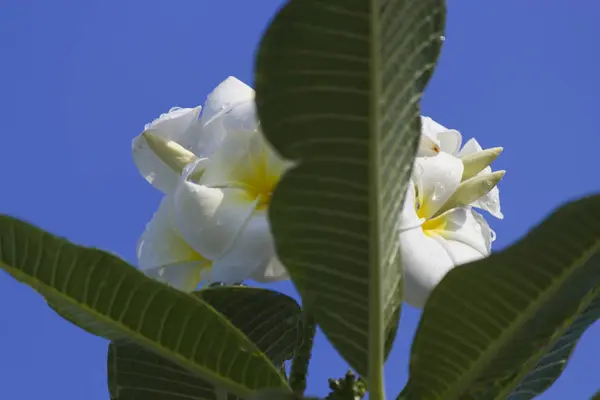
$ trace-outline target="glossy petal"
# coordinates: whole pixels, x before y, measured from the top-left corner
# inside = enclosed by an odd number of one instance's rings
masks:
[[[198,122],[198,116],[202,107],[194,108],[174,108],[169,113],[163,114],[157,119],[150,124],[146,125],[145,130],[153,135],[174,141],[178,143],[185,148],[193,151],[199,127]],[[132,141],[132,151],[134,162],[142,175],[155,187],[165,193],[169,193],[173,191],[177,184],[179,176],[179,172],[173,170],[157,157],[144,138],[141,134]]]
[[[250,278],[260,281],[287,279],[287,275],[281,272],[276,265],[271,265],[274,257],[274,247],[272,237],[265,212],[256,212],[237,237],[235,242],[226,253],[214,261],[209,277],[210,281],[229,284],[246,280]]]
[[[472,203],[472,206],[489,212],[493,216],[499,219],[503,219],[504,217],[501,211],[499,195],[499,190],[497,186],[496,186],[487,194],[479,199]]]
[[[423,229],[429,233],[434,233],[445,239],[449,242],[457,242],[462,243],[473,249],[482,257],[489,255],[491,246],[492,237],[490,228],[483,218],[469,207],[462,207],[450,210],[433,219],[429,220],[423,224]],[[451,252],[450,256],[455,262],[464,259],[458,255],[455,255]]]
[[[453,130],[447,130],[437,134],[437,138],[440,144],[441,151],[454,155],[456,155],[460,149],[462,141],[462,136],[459,131]]]
[[[235,134],[240,131],[251,131],[257,129],[258,123],[254,100],[254,90],[234,77],[229,77],[218,86],[207,98],[200,120],[202,128],[202,133],[196,144],[195,153],[201,157],[208,157],[216,150],[224,138],[230,133]]]
[[[288,167],[289,163],[280,159],[267,143],[259,131],[247,131],[227,136],[219,148],[212,156],[199,183],[212,187],[228,185],[245,188],[252,196],[262,195],[268,197],[283,171]]]
[[[463,165],[461,160],[449,154],[443,152],[434,157],[422,158],[417,158],[415,162],[415,168],[413,174],[413,179],[416,183],[420,207],[418,213],[419,217],[426,218],[431,218],[450,197],[456,190],[460,183],[463,170]]]
[[[445,131],[448,131],[448,128],[447,128],[433,120],[431,117],[421,116],[422,130],[423,133],[429,135],[436,138],[438,134]]]
[[[192,249],[177,232],[172,223],[172,196],[165,196],[160,205],[158,210],[148,224],[138,244],[137,252],[138,266],[145,273],[151,277],[187,292],[194,290],[201,281],[201,271],[210,267],[210,262]]]
[[[430,293],[448,271],[454,266],[453,262],[446,249],[439,241],[426,235],[422,229],[419,227],[400,232],[400,248],[404,279],[404,301],[413,306],[419,308],[423,307]]]
[[[463,147],[457,154],[458,157],[461,157],[473,154],[483,150],[482,148],[476,139],[472,138],[467,141]]]
[[[178,230],[193,249],[210,259],[215,260],[223,256],[231,247],[244,227],[248,222],[257,206],[256,201],[250,199],[244,190],[236,188],[212,188],[187,181],[182,181],[175,194],[174,207],[174,219]]]

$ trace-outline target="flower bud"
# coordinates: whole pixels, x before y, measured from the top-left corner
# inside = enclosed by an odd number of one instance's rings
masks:
[[[185,166],[193,162],[197,159],[196,155],[190,151],[186,149],[176,142],[154,135],[147,131],[142,134],[142,135],[149,147],[162,162],[177,173],[181,173]]]
[[[453,208],[467,206],[488,193],[496,186],[505,174],[505,170],[502,170],[487,174],[475,176],[462,182],[451,197],[447,201],[438,211],[435,215],[439,215]]]
[[[502,147],[496,147],[477,152],[461,157],[464,167],[462,178],[462,181],[465,181],[473,177],[477,174],[482,171],[492,163],[499,155],[503,149]]]

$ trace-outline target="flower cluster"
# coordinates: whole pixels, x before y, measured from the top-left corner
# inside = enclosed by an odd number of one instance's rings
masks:
[[[288,275],[276,256],[267,216],[267,210],[273,188],[290,164],[279,157],[264,139],[256,114],[253,89],[233,77],[229,77],[208,96],[203,107],[191,108],[174,108],[146,126],[143,132],[133,140],[133,158],[138,168],[147,181],[164,193],[164,198],[140,239],[137,252],[139,268],[150,276],[184,291],[192,291],[202,282],[231,284],[249,279],[265,282],[287,279]],[[494,234],[482,216],[472,208],[485,210],[502,219],[497,184],[505,171],[492,172],[489,165],[501,152],[501,148],[483,150],[475,139],[471,139],[461,148],[462,137],[458,131],[446,129],[429,118],[422,117],[422,132],[420,145],[405,199],[399,235],[405,279],[405,301],[417,307],[423,306],[430,292],[448,271],[455,266],[489,255]]]

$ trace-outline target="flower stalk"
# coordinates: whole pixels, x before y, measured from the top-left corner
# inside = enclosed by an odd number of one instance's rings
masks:
[[[316,334],[316,322],[310,313],[303,309],[303,327],[302,342],[297,349],[293,359],[290,371],[289,384],[294,393],[299,396],[303,395],[307,385],[308,368],[311,357],[315,334]]]

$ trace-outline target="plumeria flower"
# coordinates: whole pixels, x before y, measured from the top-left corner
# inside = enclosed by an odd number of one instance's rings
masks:
[[[433,156],[440,152],[444,152],[455,156],[461,159],[464,165],[462,180],[488,175],[492,173],[490,165],[502,151],[501,147],[483,150],[475,138],[469,139],[461,149],[462,135],[456,130],[450,130],[428,117],[421,117],[422,127],[422,134],[419,148],[417,156],[425,157],[429,156]],[[499,189],[495,187],[485,195],[471,204],[474,207],[487,211],[496,218],[503,219],[503,215],[500,208],[499,195]]]
[[[201,281],[231,284],[248,279],[265,282],[287,279],[288,275],[276,256],[267,216],[267,210],[272,192],[281,175],[289,165],[276,154],[263,137],[256,116],[253,90],[235,78],[231,77],[222,83],[209,95],[201,113],[199,108],[174,110],[148,125],[143,133],[134,140],[133,153],[136,164],[145,178],[167,195],[143,234],[138,247],[138,265],[148,275],[186,291],[194,290]]]
[[[486,257],[490,254],[491,243],[494,239],[494,234],[482,216],[467,205],[498,183],[505,171],[500,171],[494,175],[494,180],[481,183],[474,186],[461,181],[464,169],[462,159],[441,151],[438,155],[431,157],[421,157],[416,159],[413,174],[409,183],[402,212],[399,238],[400,242],[404,277],[404,298],[407,303],[419,308],[423,307],[429,294],[450,269],[458,265]]]
[[[183,168],[199,158],[204,158],[212,154],[227,134],[231,132],[254,129],[256,122],[254,99],[254,90],[234,77],[228,77],[208,95],[203,107],[183,108],[176,107],[144,127],[144,132],[134,139],[132,145],[133,159],[141,174],[155,187],[165,193],[173,192],[178,184]]]

